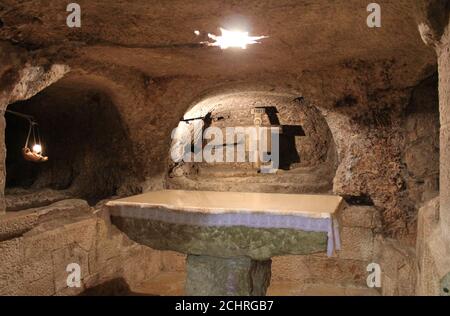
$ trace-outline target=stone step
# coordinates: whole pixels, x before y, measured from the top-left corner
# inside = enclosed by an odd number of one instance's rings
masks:
[[[56,202],[71,198],[73,196],[67,191],[61,191],[49,189],[34,190],[16,189],[7,189],[5,193],[5,197],[6,211],[16,211],[28,209],[41,207],[50,205]]]
[[[263,176],[261,177],[250,177],[246,178],[234,177],[226,177],[208,178],[204,177],[190,178],[183,177],[170,179],[167,184],[169,189],[197,190],[210,191],[224,191],[247,192],[278,193],[301,193],[305,194],[312,193],[331,193],[332,184],[326,180],[304,181],[300,179],[296,182],[272,182]]]

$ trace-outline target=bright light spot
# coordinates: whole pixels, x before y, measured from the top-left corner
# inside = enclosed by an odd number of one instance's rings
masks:
[[[200,35],[200,31],[196,30],[194,32],[195,35],[199,36]]]
[[[32,149],[34,153],[38,154],[42,153],[42,146],[39,144],[35,144]]]
[[[221,36],[217,36],[213,34],[208,34],[208,37],[216,42],[210,43],[212,42],[205,42],[209,46],[218,46],[222,49],[225,49],[233,47],[237,48],[246,49],[248,45],[261,43],[258,41],[268,37],[266,36],[249,36],[248,32],[236,31],[231,31],[221,28],[220,29],[222,34]]]

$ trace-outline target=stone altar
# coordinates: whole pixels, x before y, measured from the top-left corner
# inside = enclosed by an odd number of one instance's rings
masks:
[[[131,239],[141,244],[160,250],[171,250],[188,254],[186,292],[189,295],[264,295],[270,282],[270,273],[271,257],[289,254],[308,254],[327,251],[330,256],[340,245],[337,215],[343,205],[343,200],[340,196],[257,193],[162,190],[108,202],[112,222]]]

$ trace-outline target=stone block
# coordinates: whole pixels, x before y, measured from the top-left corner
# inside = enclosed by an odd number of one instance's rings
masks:
[[[8,272],[0,272],[0,295],[4,296],[6,295],[10,296],[17,295],[25,295],[27,289],[26,285],[28,284],[24,278],[22,269],[15,269],[11,268]]]
[[[138,284],[157,275],[162,269],[161,252],[150,248],[138,245],[134,245],[127,253],[126,255],[122,257],[123,261],[123,277],[128,283],[133,284]]]
[[[439,277],[432,253],[429,248],[429,245],[426,243],[422,245],[423,250],[422,251],[421,257],[419,257],[419,269],[418,278],[416,286],[416,294],[422,296],[435,296],[439,295]]]
[[[386,239],[380,237],[376,239],[376,253],[374,262],[380,264],[382,277],[382,295],[414,295],[417,278],[417,261],[414,249],[396,240]]]
[[[439,197],[438,197],[426,203],[419,211],[418,216],[418,223],[416,247],[416,251],[418,260],[420,265],[422,260],[424,257],[424,249],[429,238],[438,225],[439,215],[439,209],[440,201]]]
[[[450,238],[450,124],[441,127],[441,142],[440,149],[441,147],[440,166],[440,210],[441,208],[440,217],[444,224],[442,226],[444,229],[443,234]]]
[[[364,228],[358,227],[343,227],[341,230],[341,250],[337,252],[337,257],[344,259],[348,259],[370,261],[373,257],[374,239],[374,235],[371,229]]]
[[[379,216],[378,212],[375,207],[369,206],[347,206],[342,212],[340,218],[340,225],[344,227],[357,227],[373,229],[379,225]]]
[[[417,278],[416,273],[417,273],[415,264],[416,263],[412,262],[409,264],[404,264],[403,266],[399,267],[398,274],[398,294],[401,296],[411,296],[415,295],[415,291],[416,279]]]
[[[0,267],[0,273],[8,273],[8,271],[14,270],[20,268],[24,261],[24,251],[21,237],[20,238],[10,240],[1,242],[0,243],[0,256],[1,260]]]
[[[52,274],[49,274],[38,280],[31,282],[27,285],[26,295],[29,296],[51,296],[55,295],[55,290],[54,279]]]
[[[6,216],[2,219],[8,218],[8,224],[2,224],[5,240],[0,241],[0,295],[78,295],[92,289],[92,293],[102,293],[106,294],[119,293],[124,294],[129,284],[137,284],[157,274],[162,268],[161,252],[137,244],[131,241],[115,228],[101,218],[80,212],[74,209],[75,213],[58,210],[67,206],[78,205],[78,201],[74,200],[68,204],[64,201],[52,206],[50,212],[48,208],[31,212],[21,212],[14,216]],[[66,270],[68,263],[80,263],[82,284],[82,288],[68,288],[66,282],[69,274]],[[14,238],[16,234],[23,237]]]
[[[44,278],[49,278],[50,275],[53,279],[54,270],[53,272],[53,259],[51,253],[47,253],[40,258],[33,259],[35,260],[26,261],[23,267],[23,275],[24,279],[31,283],[32,282],[37,281]]]
[[[443,295],[443,288],[440,283],[443,276],[449,271],[450,261],[446,252],[448,242],[443,234],[442,223],[439,222],[439,210],[440,202],[439,198],[435,198],[422,207],[419,212],[418,233],[416,248],[418,267],[418,273],[416,287],[416,295]]]
[[[89,263],[89,267],[92,273],[95,273],[101,271],[103,267],[107,265],[112,259],[120,257],[121,251],[121,245],[120,241],[122,236],[117,236],[110,240],[104,240],[100,239],[97,246],[96,246],[95,250],[90,252],[90,257],[91,259]]]
[[[398,296],[398,285],[395,279],[391,278],[390,276],[386,274],[382,274],[382,290],[381,292],[383,296]]]
[[[0,217],[0,241],[5,240],[11,239],[17,237],[19,237],[31,229],[36,223],[38,219],[37,214],[33,213],[26,213],[24,214],[19,214],[17,215],[13,214],[9,214],[5,216]]]
[[[272,258],[272,279],[278,281],[294,281],[299,283],[310,282],[332,283],[365,285],[366,276],[367,276],[366,268],[368,263],[364,261],[356,260],[351,260],[335,258],[329,258],[325,256],[311,255],[305,256],[284,256]]]
[[[95,242],[97,225],[97,221],[95,217],[94,218],[90,218],[78,221],[64,226],[66,233],[67,237],[69,243],[77,243],[79,247],[87,251],[91,250],[95,246]]]
[[[24,234],[23,243],[25,258],[27,260],[32,260],[40,258],[58,249],[64,248],[69,242],[69,237],[66,230],[64,226],[48,231],[35,231]]]
[[[304,282],[312,277],[311,269],[314,269],[308,263],[307,256],[278,256],[272,258],[272,279],[279,281],[295,281],[299,283]]]

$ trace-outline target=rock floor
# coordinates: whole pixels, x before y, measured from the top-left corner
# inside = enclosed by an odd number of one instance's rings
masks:
[[[350,286],[344,287],[331,284],[299,284],[298,282],[278,281],[272,281],[272,282],[268,290],[268,296],[376,296],[380,295],[378,291],[366,288]],[[165,296],[179,296],[184,295],[185,276],[185,272],[162,272],[150,280],[146,281],[132,289],[134,295]]]

